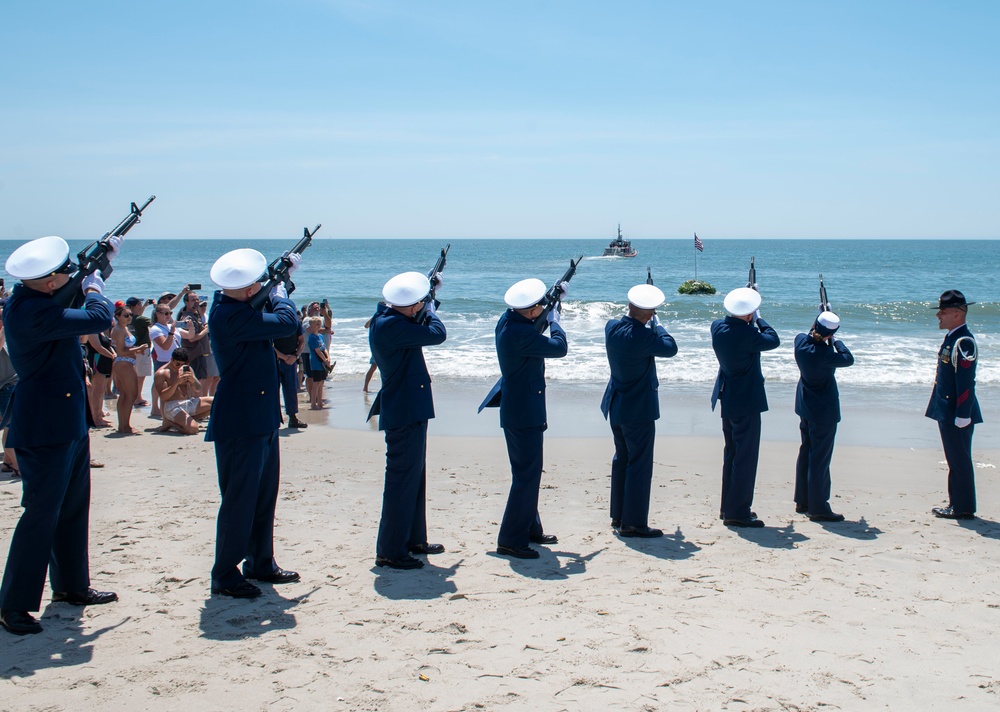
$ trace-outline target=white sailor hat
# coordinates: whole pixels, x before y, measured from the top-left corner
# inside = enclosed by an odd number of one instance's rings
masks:
[[[216,260],[210,271],[210,277],[213,283],[223,289],[240,289],[248,287],[253,283],[262,281],[267,270],[267,260],[259,251],[248,248],[241,248],[226,253]]]
[[[761,303],[761,296],[757,291],[747,287],[734,289],[727,294],[724,300],[724,306],[727,311],[734,316],[745,316],[751,314],[757,310]]]
[[[665,297],[663,291],[651,284],[640,284],[631,288],[628,292],[628,301],[633,305],[641,309],[655,309],[664,303]]]
[[[520,281],[511,286],[505,294],[504,300],[507,305],[515,309],[526,309],[532,307],[540,302],[545,295],[547,288],[545,284],[540,280],[536,278],[528,278]]]
[[[838,315],[829,311],[824,311],[819,314],[816,320],[815,330],[823,336],[828,336],[838,330],[840,325],[840,319]]]
[[[424,273],[410,271],[395,276],[383,285],[382,293],[387,305],[405,307],[414,305],[430,293],[430,281]]]
[[[69,258],[69,246],[63,238],[56,236],[46,236],[31,241],[17,248],[8,258],[5,266],[6,272],[16,279],[25,280],[37,279],[60,273],[71,273],[76,270],[76,266]]]

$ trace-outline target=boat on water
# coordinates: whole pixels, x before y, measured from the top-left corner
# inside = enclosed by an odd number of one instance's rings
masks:
[[[611,241],[608,247],[604,251],[603,256],[608,257],[635,257],[638,253],[632,246],[630,240],[623,238],[619,223],[617,238]]]

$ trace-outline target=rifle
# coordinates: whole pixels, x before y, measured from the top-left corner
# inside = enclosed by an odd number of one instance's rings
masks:
[[[647,277],[646,284],[650,285],[654,285],[653,280],[651,276],[651,269],[648,265],[647,268]]]
[[[546,293],[544,297],[546,304],[542,312],[535,320],[535,329],[542,334],[548,325],[547,317],[553,308],[561,308],[561,302],[562,290],[558,288],[561,283],[570,281],[574,275],[577,267],[583,257],[582,255],[576,260],[570,260],[570,266],[564,274]],[[502,395],[502,388],[503,378],[501,377],[493,387],[479,407],[477,412],[481,412],[485,407],[499,407]]]
[[[64,308],[76,308],[82,305],[84,297],[81,291],[81,285],[85,277],[99,271],[103,279],[107,279],[113,271],[109,257],[111,249],[109,237],[124,236],[140,219],[142,213],[157,196],[151,195],[140,208],[132,201],[129,214],[111,231],[98,240],[88,245],[77,254],[78,269],[66,284],[54,293],[53,299]]]
[[[820,304],[819,306],[820,312],[828,311],[832,311],[828,299],[823,280],[822,273],[819,276],[819,284]]]
[[[747,287],[753,289],[757,291],[756,273],[754,261],[754,257],[752,255],[751,259],[749,271],[748,282]]]
[[[269,264],[267,270],[267,280],[259,291],[249,300],[249,305],[258,310],[262,310],[267,302],[272,288],[281,283],[285,284],[286,291],[289,295],[295,290],[295,286],[289,277],[289,268],[293,265],[289,257],[292,253],[300,255],[310,246],[314,234],[321,228],[322,224],[318,224],[311,232],[307,227],[303,229],[304,235],[291,250],[285,252]]]
[[[435,309],[440,306],[440,302],[436,298],[436,290],[439,285],[435,275],[443,271],[446,264],[446,257],[450,247],[450,243],[443,247],[438,258],[434,265],[427,274],[429,281],[430,279],[431,288],[427,296],[422,300],[423,304],[418,312],[414,315],[414,319],[419,323],[423,323],[426,317],[427,311],[427,304],[433,301]]]
[[[543,333],[548,325],[547,317],[554,308],[561,312],[561,303],[562,291],[559,286],[564,282],[569,282],[575,274],[578,265],[584,256],[580,255],[575,261],[571,259],[569,268],[563,275],[546,293],[544,298],[545,302],[545,306],[541,314],[535,319],[535,328],[539,333]]]

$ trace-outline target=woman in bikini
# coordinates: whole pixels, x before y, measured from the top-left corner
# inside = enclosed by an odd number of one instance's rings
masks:
[[[112,368],[112,377],[118,393],[117,405],[118,423],[118,432],[125,434],[139,434],[129,425],[134,403],[138,397],[138,380],[135,364],[135,355],[144,352],[148,349],[148,344],[136,346],[136,337],[127,329],[132,317],[131,309],[125,306],[120,306],[115,309],[115,324],[111,331],[111,335],[116,355]]]

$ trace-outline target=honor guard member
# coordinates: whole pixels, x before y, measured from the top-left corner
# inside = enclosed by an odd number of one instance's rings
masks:
[[[963,293],[957,290],[947,290],[940,296],[937,314],[940,329],[949,330],[939,351],[934,388],[925,415],[937,421],[949,470],[948,481],[949,506],[932,508],[933,515],[950,519],[975,519],[976,501],[972,445],[974,425],[983,421],[975,390],[975,379],[978,350],[974,336],[966,324],[967,308],[972,302],[967,302]]]
[[[70,280],[77,267],[69,258],[69,247],[61,237],[51,236],[36,239],[16,249],[6,261],[6,272],[20,281],[2,312],[9,354],[20,380],[11,406],[12,414],[7,445],[15,450],[22,477],[24,511],[14,531],[0,591],[0,624],[10,632],[21,635],[41,632],[42,627],[30,613],[39,611],[47,568],[54,601],[82,605],[106,604],[117,600],[117,594],[90,589],[88,542],[90,494],[90,443],[87,425],[91,423],[79,337],[108,330],[112,322],[113,304],[103,297],[103,281],[95,274],[84,278],[82,288],[86,296],[82,309],[64,308],[51,297]],[[110,258],[116,255],[124,238],[112,236]]]
[[[423,568],[424,562],[411,554],[439,554],[445,551],[443,544],[428,544],[426,517],[426,441],[428,421],[435,416],[430,379],[421,347],[438,345],[444,342],[447,335],[445,327],[437,315],[434,300],[428,301],[421,323],[414,318],[425,306],[424,300],[431,290],[430,280],[420,272],[407,272],[395,276],[384,285],[382,292],[385,302],[379,304],[371,320],[369,331],[370,350],[382,376],[382,384],[368,417],[379,415],[378,427],[385,432],[386,462],[383,503],[376,547],[376,566],[400,569]],[[433,276],[440,284],[440,275]]]
[[[628,314],[619,319],[609,320],[605,328],[606,346],[611,375],[601,405],[604,417],[610,421],[615,447],[611,468],[610,512],[613,526],[622,537],[660,537],[663,531],[648,526],[648,519],[656,420],[660,417],[655,357],[674,357],[678,350],[674,340],[660,323],[654,310],[665,302],[664,292],[650,284],[639,284],[628,291]]]
[[[293,334],[298,326],[296,310],[282,283],[273,288],[265,311],[257,310],[248,303],[266,278],[267,261],[259,251],[244,248],[225,253],[212,266],[209,277],[218,286],[211,309],[209,338],[220,373],[205,440],[214,442],[221,495],[217,524],[215,560],[211,574],[211,592],[237,598],[255,598],[262,593],[248,578],[277,585],[299,581],[299,573],[280,569],[275,562],[273,543],[274,516],[279,486],[279,441],[277,432],[280,425],[279,382],[272,340]],[[289,275],[296,270],[301,257],[291,253]]]
[[[547,316],[551,336],[547,337],[536,329],[535,322],[544,309],[542,302],[548,289],[540,279],[527,279],[518,282],[509,288],[503,299],[510,308],[500,317],[495,330],[495,341],[502,378],[500,384],[500,424],[504,431],[512,473],[512,483],[498,537],[497,553],[518,558],[539,558],[539,552],[529,546],[529,542],[546,545],[559,543],[556,536],[544,534],[538,510],[539,489],[543,463],[543,434],[547,427],[545,393],[544,358],[563,358],[567,352],[566,335],[559,323],[559,311],[554,307]],[[559,286],[565,294],[567,287],[565,283]]]
[[[761,297],[757,291],[748,287],[733,290],[724,298],[724,305],[729,314],[726,318],[714,321],[711,327],[712,345],[720,365],[711,400],[713,409],[720,400],[723,431],[725,440],[720,517],[727,526],[760,528],[765,525],[751,510],[757,470],[761,427],[761,413],[768,409],[759,353],[777,348],[780,342],[778,335],[759,315]]]
[[[831,487],[830,466],[838,423],[841,419],[839,392],[836,380],[836,369],[853,365],[854,357],[846,346],[835,336],[840,324],[840,318],[829,310],[818,315],[810,332],[797,334],[794,343],[795,359],[800,372],[795,399],[795,413],[800,416],[800,431],[801,443],[796,464],[796,479],[794,493],[796,512],[807,513],[812,521],[839,522],[844,520],[844,515],[832,512],[829,502]]]

